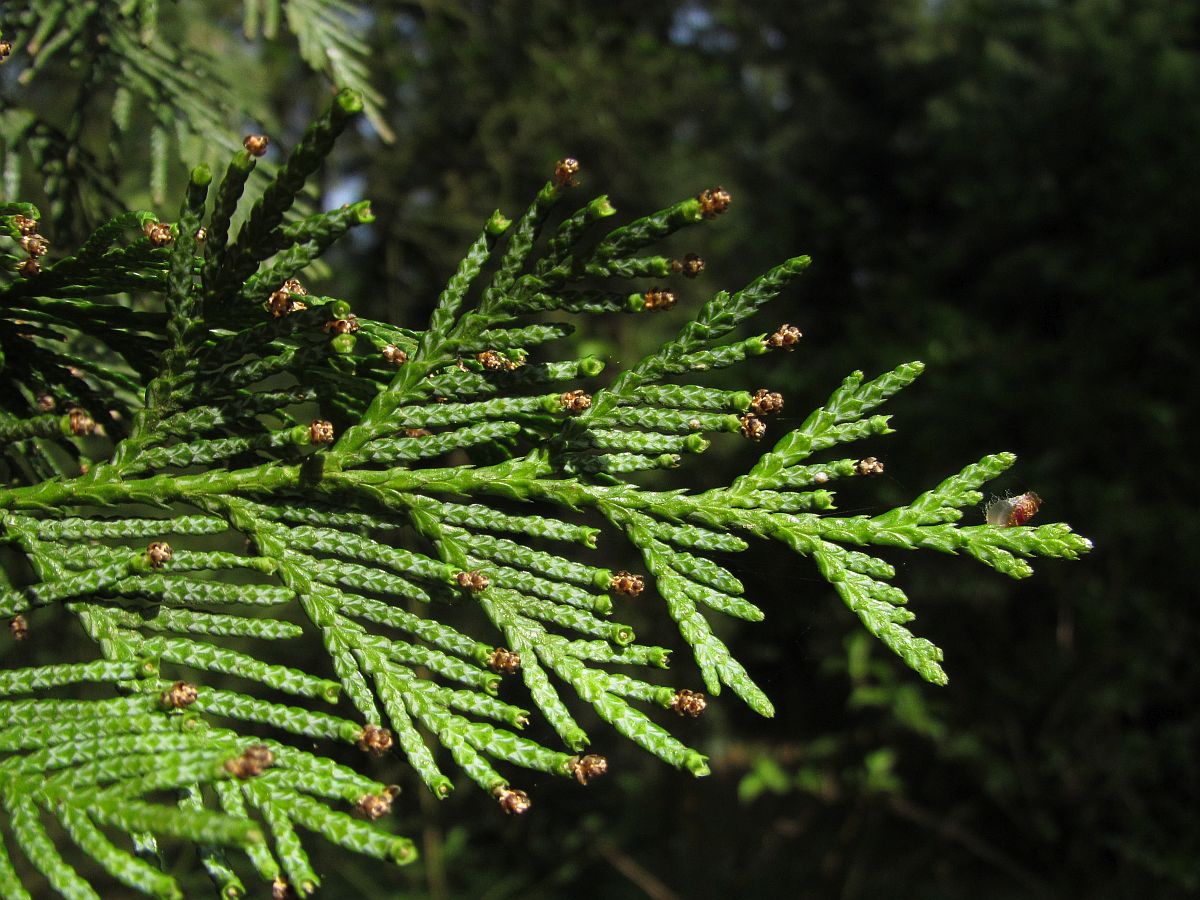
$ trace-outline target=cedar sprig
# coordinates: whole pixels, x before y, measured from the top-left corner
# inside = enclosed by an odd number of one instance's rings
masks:
[[[528,810],[531,798],[508,780],[521,767],[586,783],[606,770],[575,710],[587,705],[599,716],[598,746],[623,737],[674,766],[702,776],[708,766],[677,716],[699,715],[705,696],[664,683],[669,651],[635,636],[626,613],[661,608],[693,655],[708,694],[729,688],[756,711],[771,716],[772,703],[714,630],[713,615],[756,622],[785,610],[748,596],[729,558],[771,539],[808,558],[868,629],[928,681],[945,683],[941,650],[910,632],[907,599],[876,547],[964,552],[1011,576],[1028,576],[1030,556],[1074,558],[1091,547],[1064,525],[961,525],[984,484],[1014,463],[1009,453],[988,457],[901,507],[875,516],[835,514],[834,482],[883,470],[875,457],[820,460],[823,450],[892,431],[879,406],[921,373],[916,362],[867,381],[857,372],[732,483],[702,491],[644,489],[633,473],[681,465],[717,440],[765,440],[785,399],[769,389],[713,390],[698,376],[795,343],[796,328],[742,338],[734,334],[808,266],[807,256],[789,260],[737,292],[716,291],[665,345],[601,385],[599,359],[544,360],[587,314],[673,314],[688,301],[653,282],[615,291],[590,281],[700,274],[645,250],[670,233],[715,217],[729,202],[717,188],[589,240],[589,234],[616,211],[604,196],[591,201],[540,238],[574,184],[579,164],[565,160],[520,218],[492,215],[440,296],[426,328],[372,321],[343,300],[308,292],[303,271],[331,241],[370,217],[363,203],[289,223],[284,216],[363,101],[343,91],[278,171],[235,235],[230,228],[255,157],[240,149],[213,192],[206,168],[194,169],[177,224],[168,228],[143,212],[113,218],[76,253],[33,274],[0,275],[0,336],[11,386],[0,430],[31,463],[0,490],[3,539],[28,562],[33,577],[0,587],[0,615],[21,616],[25,639],[37,640],[40,608],[59,604],[95,643],[100,656],[2,673],[0,706],[23,727],[0,732],[0,793],[19,849],[59,890],[91,895],[40,820],[55,815],[71,842],[118,880],[140,891],[172,896],[173,883],[146,860],[158,836],[196,841],[202,863],[222,891],[242,889],[227,852],[243,852],[259,877],[306,895],[319,885],[295,825],[367,856],[405,863],[413,845],[373,823],[390,807],[395,790],[300,746],[348,744],[371,756],[398,751],[427,790],[444,798],[461,772],[512,815]],[[120,366],[71,368],[61,330],[102,339]],[[47,410],[46,394],[92,404],[106,429],[102,437],[79,434],[80,414]],[[0,232],[18,244],[38,211],[16,203],[0,208]],[[105,700],[48,699],[93,681],[109,686]],[[0,854],[0,885],[18,897],[22,891],[6,851]],[[624,569],[612,570],[594,551],[625,541]],[[287,650],[306,638],[324,649],[314,660]],[[30,453],[41,441],[65,445],[70,456]],[[579,511],[594,511],[604,527],[580,524]],[[123,831],[142,856],[111,842]]]

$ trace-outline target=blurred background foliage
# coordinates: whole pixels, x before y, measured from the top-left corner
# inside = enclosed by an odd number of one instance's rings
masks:
[[[777,719],[762,722],[733,702],[715,702],[695,729],[715,773],[699,782],[616,747],[609,778],[583,791],[566,784],[533,784],[535,813],[510,821],[469,790],[440,805],[409,784],[401,824],[423,843],[424,862],[405,873],[350,864],[330,846],[318,865],[330,896],[539,897],[1173,897],[1200,891],[1198,622],[1186,554],[1200,543],[1193,439],[1198,377],[1193,347],[1200,274],[1196,222],[1200,201],[1200,7],[1192,0],[861,0],[632,2],[432,0],[348,7],[344,28],[368,44],[368,71],[393,141],[365,122],[326,170],[324,206],[369,196],[378,220],[331,256],[327,292],[352,299],[358,311],[416,326],[490,210],[520,211],[559,156],[584,162],[583,192],[608,194],[624,216],[645,213],[718,182],[735,194],[732,213],[677,246],[708,259],[706,276],[680,288],[693,303],[717,287],[736,287],[793,253],[811,253],[815,264],[763,327],[788,319],[807,334],[800,351],[738,381],[784,391],[794,425],[853,367],[876,373],[909,359],[925,359],[929,373],[892,406],[899,433],[869,448],[888,463],[888,475],[840,502],[842,510],[884,510],[988,452],[1011,448],[1022,457],[1003,489],[1039,492],[1047,517],[1069,521],[1098,547],[1083,564],[1044,564],[1032,581],[1012,584],[965,560],[895,558],[925,634],[946,650],[949,688],[926,686],[865,636],[829,589],[795,560],[749,555],[740,571],[769,620],[727,636],[778,706]],[[161,34],[212,53],[235,105],[221,110],[234,134],[261,127],[287,148],[330,89],[287,36],[245,38],[242,3],[181,1],[160,8]],[[113,189],[127,205],[153,205],[146,142],[136,126],[114,139],[100,120],[89,125],[96,143],[122,140]],[[628,361],[679,322],[668,314],[652,322],[615,317],[589,330],[592,352]],[[746,446],[714,446],[696,479],[726,479],[746,462]],[[67,66],[39,75],[37,102],[50,109],[73,75]],[[13,73],[1,73],[8,102],[21,91]]]

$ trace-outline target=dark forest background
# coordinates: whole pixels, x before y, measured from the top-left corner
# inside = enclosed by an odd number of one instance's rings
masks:
[[[802,559],[749,555],[739,572],[769,620],[725,635],[779,710],[769,722],[722,698],[693,727],[694,743],[711,756],[713,776],[696,782],[615,741],[608,747],[612,776],[583,790],[570,783],[527,783],[537,806],[520,821],[501,816],[491,801],[468,788],[438,805],[395,763],[406,792],[397,827],[419,839],[424,861],[407,871],[374,867],[325,845],[316,859],[329,896],[518,898],[825,897],[1174,897],[1200,892],[1200,674],[1196,579],[1185,563],[1200,542],[1197,513],[1195,328],[1200,287],[1200,7],[1192,0],[848,0],[643,2],[433,0],[368,4],[347,26],[363,30],[393,144],[365,125],[341,146],[325,176],[325,206],[370,197],[378,220],[335,252],[322,291],[351,299],[358,311],[417,326],[487,214],[520,211],[560,156],[580,158],[584,194],[607,193],[626,220],[718,183],[732,191],[735,206],[714,226],[675,237],[674,248],[704,255],[706,275],[681,287],[685,306],[722,287],[738,287],[787,256],[809,252],[815,263],[761,326],[790,320],[806,333],[799,352],[729,376],[740,386],[783,391],[795,424],[854,367],[874,374],[914,358],[930,368],[891,408],[897,433],[867,448],[887,463],[887,475],[838,499],[842,510],[886,510],[990,451],[1015,450],[1021,461],[996,489],[1040,493],[1045,521],[1067,521],[1097,544],[1083,563],[1042,563],[1031,580],[1013,583],[966,559],[890,556],[919,616],[915,630],[945,649],[949,688],[927,686],[872,640]],[[232,85],[263,118],[229,124],[236,133],[260,125],[286,148],[329,93],[286,40],[245,41],[239,3],[163,3],[163,26],[219,55]],[[612,317],[581,336],[591,352],[627,362],[680,322]],[[692,476],[696,484],[733,475],[753,450],[735,441],[715,446]],[[138,146],[131,148],[121,187],[129,205],[151,204]],[[697,680],[679,656],[677,680]]]

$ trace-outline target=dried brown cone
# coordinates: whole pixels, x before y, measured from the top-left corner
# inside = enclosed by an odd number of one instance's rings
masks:
[[[335,435],[334,426],[330,421],[318,419],[311,421],[309,429],[309,437],[313,444],[327,444],[333,442]]]
[[[575,176],[579,171],[581,167],[579,161],[573,158],[569,157],[558,161],[555,166],[553,176],[555,184],[560,187],[575,187],[578,183]]]
[[[521,657],[519,653],[503,647],[496,647],[488,658],[488,665],[492,670],[502,674],[515,674],[521,667]]]
[[[704,694],[686,689],[680,689],[673,697],[669,707],[681,716],[698,717],[706,707],[706,700]]]
[[[223,767],[235,777],[241,779],[246,779],[255,777],[274,764],[274,755],[266,745],[254,744],[247,747],[241,755],[226,760]]]
[[[505,813],[512,815],[520,815],[526,812],[531,806],[531,802],[527,794],[523,790],[511,789],[504,785],[499,785],[492,791]]]
[[[363,728],[356,743],[359,749],[374,756],[380,756],[387,752],[393,745],[393,738],[391,732],[387,729],[375,724],[367,724]]]
[[[799,329],[786,323],[782,325],[766,339],[767,345],[773,348],[791,351],[799,341],[802,335]]]
[[[872,456],[860,460],[855,464],[855,468],[858,474],[864,476],[873,476],[882,474],[885,470],[884,464],[876,458]]]
[[[644,308],[647,310],[666,310],[672,308],[676,303],[676,296],[672,291],[655,287],[644,293],[643,298]]]
[[[27,638],[29,629],[28,623],[25,617],[21,614],[15,614],[9,622],[10,633],[14,641],[22,641]]]
[[[172,227],[170,223],[164,222],[157,222],[147,221],[143,227],[144,233],[154,247],[165,247],[172,243],[173,239]]]
[[[36,404],[39,410],[44,413],[53,411],[56,407],[56,400],[51,394],[43,392],[37,395]]]
[[[632,597],[637,597],[642,593],[645,587],[645,582],[642,576],[622,570],[614,574],[610,581],[610,589],[618,593]]]
[[[19,243],[23,250],[33,257],[39,257],[44,255],[49,250],[49,243],[46,238],[41,235],[36,233],[28,234],[22,236]]]
[[[394,794],[390,792],[385,792],[380,794],[367,794],[360,798],[355,806],[356,811],[369,820],[374,821],[391,812]]]
[[[760,440],[765,436],[767,429],[766,424],[760,419],[754,415],[750,414],[745,414],[739,418],[739,430],[742,435],[748,439],[753,440]]]
[[[31,257],[21,261],[17,266],[17,271],[22,277],[31,278],[41,273],[41,267],[36,259]]]
[[[582,390],[574,390],[562,393],[559,398],[560,405],[567,411],[576,413],[581,412],[589,408],[592,404],[592,396]]]
[[[782,410],[784,403],[782,395],[777,392],[771,392],[764,388],[756,390],[751,401],[750,408],[753,413],[760,416],[777,413]]]
[[[188,706],[195,702],[198,697],[198,692],[195,686],[185,681],[176,681],[172,686],[162,693],[160,698],[162,706],[169,709],[180,709]]]
[[[686,278],[693,278],[697,277],[704,271],[705,263],[703,259],[694,253],[687,253],[682,260],[672,260],[671,265],[672,272],[683,274]]]
[[[382,349],[382,355],[385,361],[390,364],[396,366],[402,365],[408,361],[408,354],[402,349],[392,344],[387,344]]]
[[[731,202],[731,196],[729,192],[720,186],[702,191],[697,197],[700,204],[701,215],[706,219],[713,219],[727,210]]]
[[[459,586],[473,592],[481,592],[489,586],[490,580],[480,572],[474,571],[462,571],[457,573],[455,577]]]
[[[96,429],[96,424],[90,415],[85,410],[75,407],[68,411],[68,426],[72,434],[76,436],[85,436],[93,434]]]
[[[607,771],[607,761],[605,757],[593,754],[581,756],[572,756],[567,763],[567,768],[581,785],[586,785],[590,779],[604,775]]]
[[[309,293],[299,280],[295,278],[290,278],[281,285],[280,289],[294,295],[305,296]]]
[[[261,134],[252,134],[246,136],[243,141],[244,148],[254,157],[262,157],[266,152],[269,145],[269,136]]]

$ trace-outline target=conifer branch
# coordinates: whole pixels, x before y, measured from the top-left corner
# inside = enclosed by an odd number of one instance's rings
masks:
[[[941,650],[915,635],[886,548],[965,553],[1010,576],[1027,576],[1031,556],[1076,558],[1091,546],[1063,524],[1028,526],[1028,501],[1002,522],[960,525],[983,485],[1015,462],[1011,454],[990,455],[899,508],[876,515],[835,515],[833,482],[883,470],[875,458],[820,459],[832,447],[892,431],[878,407],[922,372],[914,362],[867,382],[858,372],[730,484],[705,490],[645,490],[629,473],[678,466],[727,434],[760,441],[786,400],[770,390],[713,390],[701,373],[795,345],[795,327],[746,338],[733,335],[807,267],[807,256],[789,260],[735,293],[716,291],[667,343],[599,387],[600,360],[538,358],[590,314],[661,314],[678,302],[666,287],[598,291],[594,278],[666,278],[703,267],[643,253],[662,236],[720,215],[730,198],[716,188],[581,244],[615,210],[603,196],[568,214],[545,241],[538,236],[573,186],[578,163],[565,159],[516,223],[493,214],[440,296],[425,330],[359,318],[343,299],[309,295],[301,270],[349,228],[370,220],[365,203],[288,223],[283,216],[364,101],[344,91],[314,124],[233,236],[230,230],[257,144],[235,153],[204,220],[210,173],[195,168],[176,226],[139,212],[119,215],[95,231],[75,255],[0,276],[0,337],[7,383],[0,433],[25,463],[0,489],[2,539],[28,563],[32,578],[0,586],[0,611],[36,636],[41,608],[59,604],[93,640],[99,655],[1,673],[0,792],[16,848],[63,893],[91,897],[95,890],[59,849],[67,841],[132,890],[173,897],[179,888],[144,852],[160,838],[197,842],[203,864],[221,890],[241,890],[231,854],[244,854],[259,877],[306,895],[320,885],[295,826],[369,857],[405,864],[416,856],[411,842],[377,825],[399,790],[299,746],[349,744],[372,756],[399,751],[425,789],[444,798],[463,775],[515,815],[531,801],[508,777],[522,768],[587,782],[608,768],[589,748],[624,738],[675,767],[703,776],[707,760],[681,738],[674,715],[697,716],[708,701],[693,689],[664,683],[669,654],[622,622],[630,608],[661,609],[688,646],[709,694],[728,689],[764,716],[772,703],[713,628],[714,615],[755,623],[787,611],[748,595],[728,559],[761,540],[776,540],[811,562],[865,627],[929,682],[945,683]],[[25,203],[0,206],[0,240],[34,253],[38,211]],[[103,341],[116,366],[75,366],[64,344],[69,333]],[[110,459],[96,464],[83,456],[88,409],[104,426]],[[0,887],[22,895],[8,846],[0,839]],[[611,569],[595,548],[623,541],[632,571]],[[303,661],[285,649],[309,636],[324,652]],[[99,699],[60,699],[81,684],[103,685]],[[603,723],[593,736],[576,719],[588,705]],[[160,298],[152,313],[127,302],[133,291]],[[570,323],[525,320],[546,310],[577,317]],[[506,679],[523,695],[517,703],[498,697]],[[51,838],[50,816],[66,837]]]

